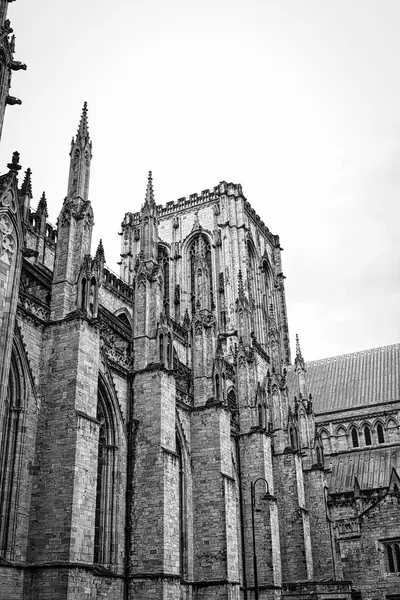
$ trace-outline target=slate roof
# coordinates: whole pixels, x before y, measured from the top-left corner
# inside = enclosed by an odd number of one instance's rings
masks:
[[[356,476],[361,490],[366,490],[388,487],[393,466],[400,474],[400,446],[392,447],[372,448],[367,450],[355,451],[330,457],[331,465],[331,473],[329,477],[329,493],[338,493],[354,490],[354,480]]]
[[[313,397],[315,414],[333,411],[366,406],[400,400],[400,344],[387,346],[312,362],[306,363],[308,387]],[[288,369],[288,385],[291,396],[296,395],[296,376],[293,366]]]

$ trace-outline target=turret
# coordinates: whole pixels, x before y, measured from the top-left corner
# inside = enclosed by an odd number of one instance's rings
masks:
[[[92,156],[92,143],[89,134],[87,108],[87,104],[85,101],[83,108],[81,117],[76,137],[72,138],[70,154],[70,167],[68,185],[67,197],[73,199],[81,198],[84,201],[88,201],[90,171],[90,167]]]
[[[71,157],[68,190],[68,194],[64,201],[58,220],[58,230],[52,296],[52,319],[62,318],[77,308],[77,281],[86,255],[90,255],[92,231],[94,223],[93,218],[93,211],[88,197],[89,187],[90,166],[92,155],[92,143],[89,136],[87,112],[87,105],[85,101],[76,137],[72,140],[70,156]]]

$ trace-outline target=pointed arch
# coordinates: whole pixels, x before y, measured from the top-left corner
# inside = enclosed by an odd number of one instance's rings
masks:
[[[381,421],[377,421],[375,425],[375,429],[377,438],[378,444],[382,444],[385,443],[385,436],[383,423]]]
[[[249,299],[252,310],[253,330],[257,340],[260,343],[265,343],[264,334],[265,327],[263,327],[262,310],[262,302],[260,288],[260,273],[258,255],[253,241],[249,238],[247,242],[248,266],[248,287]]]
[[[22,357],[22,352],[14,340],[12,351],[6,399],[3,411],[3,419],[1,424],[0,467],[0,555],[12,558],[15,542],[18,502],[19,478],[23,448],[24,420],[24,409],[26,405],[27,394],[26,383],[26,372]]]
[[[164,309],[167,315],[171,314],[170,313],[170,259],[168,249],[163,244],[158,244],[158,263],[163,275],[163,299]]]
[[[355,426],[352,426],[350,432],[352,443],[352,447],[354,448],[358,448],[359,446],[359,437],[358,432]]]
[[[212,261],[211,240],[202,232],[193,236],[187,246],[187,252],[189,260],[190,301],[192,314],[196,312],[197,308],[211,310],[215,309],[214,302],[213,269]]]
[[[116,477],[118,456],[117,457],[119,439],[117,423],[117,416],[107,384],[103,376],[99,373],[98,388],[97,417],[99,425],[97,468],[96,503],[95,512],[94,547],[93,563],[110,566],[116,563],[117,558],[115,538],[118,507],[116,499],[117,485]]]
[[[387,433],[388,442],[394,442],[398,441],[398,426],[394,418],[389,418],[388,420],[386,429]]]
[[[372,445],[371,428],[368,422],[363,425],[362,431],[363,429],[364,441],[365,445],[368,446]]]

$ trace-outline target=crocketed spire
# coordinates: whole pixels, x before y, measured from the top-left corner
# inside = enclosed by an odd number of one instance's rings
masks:
[[[47,218],[48,216],[47,201],[44,190],[43,193],[39,201],[38,206],[36,212],[43,215]]]
[[[148,179],[146,192],[145,201],[145,207],[146,205],[150,208],[154,207],[155,205],[154,193],[153,186],[152,177],[152,173],[150,170],[148,174]]]
[[[296,351],[295,364],[296,368],[306,369],[305,368],[305,363],[304,359],[302,355],[298,334],[296,334]]]
[[[31,180],[32,172],[30,168],[28,168],[25,172],[25,174],[23,182],[21,188],[21,194],[24,196],[28,196],[31,200],[33,196],[32,193],[32,182]]]
[[[102,239],[100,239],[99,242],[98,246],[96,251],[95,258],[98,262],[105,262],[105,255]]]
[[[89,141],[88,115],[87,107],[87,103],[85,100],[83,107],[79,125],[77,134],[76,141],[84,141],[85,143]]]

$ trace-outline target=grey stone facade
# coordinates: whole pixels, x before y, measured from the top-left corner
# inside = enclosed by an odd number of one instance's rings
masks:
[[[45,195],[33,210],[30,169],[19,182],[19,155],[15,153],[0,184],[0,600],[227,600],[278,599],[381,600],[398,598],[400,585],[399,378],[397,348],[382,349],[379,357],[390,356],[381,370],[355,358],[343,376],[321,364],[305,364],[298,344],[293,365],[291,359],[280,244],[246,200],[241,186],[223,181],[212,189],[157,206],[150,173],[142,211],[125,215],[122,222],[120,275],[107,268],[102,243],[92,256],[93,209],[88,195],[92,150],[86,103],[71,147],[68,189],[55,227],[49,223]],[[0,0],[1,48],[0,132],[7,103],[11,70],[16,70],[6,0]]]

